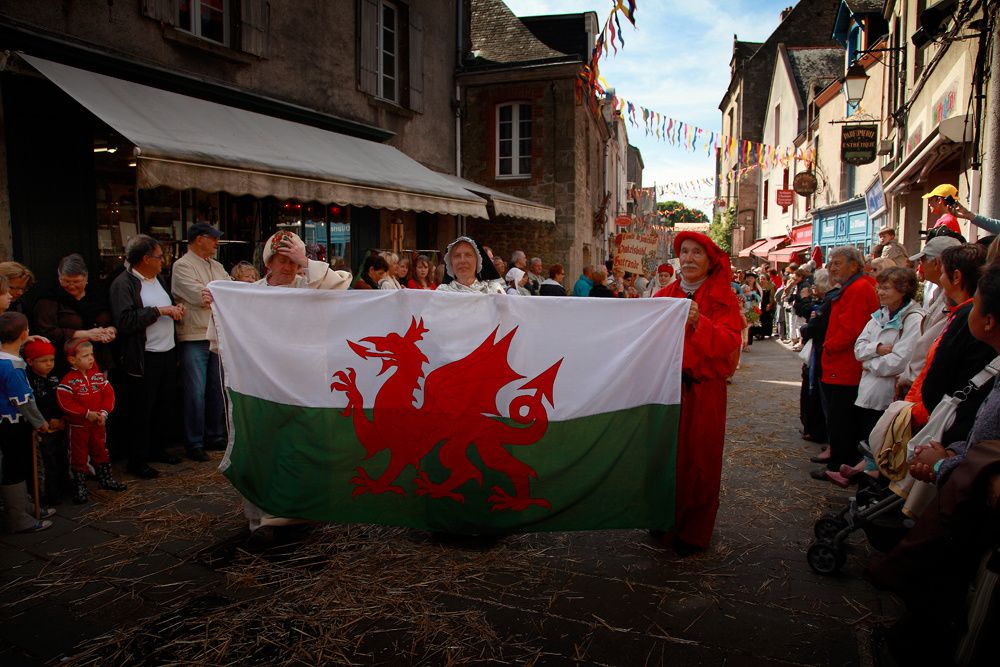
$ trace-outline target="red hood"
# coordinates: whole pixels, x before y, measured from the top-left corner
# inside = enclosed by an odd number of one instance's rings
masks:
[[[704,234],[690,231],[682,231],[675,235],[673,246],[675,256],[679,258],[681,244],[686,240],[691,240],[704,247],[709,258],[709,281],[714,283],[719,275],[724,276],[727,289],[731,289],[732,276],[731,262],[729,256],[719,248],[711,238]]]

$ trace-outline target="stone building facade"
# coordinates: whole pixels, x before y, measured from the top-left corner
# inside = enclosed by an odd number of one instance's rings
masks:
[[[566,268],[568,280],[575,280],[583,265],[603,262],[608,256],[607,223],[612,211],[606,195],[611,189],[607,172],[608,126],[594,109],[577,97],[576,83],[584,49],[566,54],[542,42],[535,35],[558,35],[561,41],[573,44],[595,34],[596,17],[593,13],[532,18],[530,31],[500,0],[471,0],[470,57],[456,75],[461,94],[462,136],[461,159],[463,178],[555,208],[555,224],[508,220],[468,221],[467,232],[507,260],[516,249],[542,258],[545,264],[560,263]],[[522,123],[516,136],[520,140],[530,131],[530,153],[517,152],[515,158],[528,158],[521,169],[509,169],[500,162],[506,130],[500,117],[515,106],[520,119],[530,112],[530,123]],[[546,31],[546,18],[559,22],[561,31]],[[569,30],[581,39],[567,40]]]
[[[734,36],[730,83],[719,105],[722,116],[722,133],[742,141],[769,143],[762,134],[771,80],[779,43],[787,47],[810,46],[837,47],[829,31],[818,26],[833,26],[839,7],[837,0],[800,0],[797,4],[781,12],[779,24],[763,43],[740,41]],[[739,151],[733,151],[729,156],[720,157],[716,196],[723,208],[734,207],[737,213],[732,252],[737,261],[740,250],[752,244],[758,236],[757,204],[760,196],[761,178],[740,156]]]
[[[230,0],[224,3],[179,3],[175,0],[138,0],[115,3],[77,3],[10,0],[0,6],[0,50],[6,53],[0,89],[6,117],[0,137],[0,154],[7,152],[11,168],[23,170],[16,182],[44,184],[29,198],[12,197],[6,161],[0,169],[0,258],[17,257],[46,272],[53,259],[76,249],[93,261],[102,253],[94,211],[101,206],[103,193],[66,197],[94,174],[96,156],[90,150],[102,141],[100,123],[16,55],[20,52],[91,71],[392,146],[435,172],[457,174],[457,121],[454,103],[454,74],[461,45],[459,37],[460,0],[331,2],[321,0]],[[390,228],[402,223],[402,245],[436,247],[455,233],[458,223],[454,216],[408,210],[366,209],[352,209],[356,247],[387,246]],[[33,166],[8,139],[28,134],[46,159]],[[229,203],[212,200],[204,209],[216,212],[210,222],[224,225]],[[47,235],[48,248],[29,238],[28,229]],[[135,207],[138,192],[122,196]],[[40,108],[33,120],[32,105]]]

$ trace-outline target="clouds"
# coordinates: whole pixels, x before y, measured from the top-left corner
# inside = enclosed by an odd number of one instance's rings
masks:
[[[601,61],[601,74],[620,97],[665,115],[714,131],[720,130],[721,118],[718,106],[729,84],[733,36],[738,34],[740,41],[764,41],[778,24],[780,11],[790,4],[789,0],[637,0],[636,29],[623,20],[625,48]],[[646,167],[643,180],[645,186],[702,178],[715,172],[715,160],[701,151],[691,153],[644,135],[642,129],[629,126],[630,142],[641,150]],[[515,15],[524,16],[595,11],[602,27],[613,5],[612,0],[504,0]],[[710,213],[710,204],[702,200],[690,200],[683,203]]]

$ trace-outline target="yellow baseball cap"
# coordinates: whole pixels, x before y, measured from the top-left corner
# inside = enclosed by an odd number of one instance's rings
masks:
[[[949,197],[957,198],[959,193],[957,188],[955,186],[948,184],[941,184],[928,193],[922,196],[923,199],[928,199],[932,197]]]

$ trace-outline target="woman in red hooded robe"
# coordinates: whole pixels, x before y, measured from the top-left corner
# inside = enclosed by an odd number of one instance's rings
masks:
[[[683,352],[681,413],[676,461],[676,529],[670,537],[674,547],[681,552],[706,549],[709,545],[718,509],[726,419],[727,389],[726,379],[735,371],[741,345],[741,323],[740,309],[732,288],[733,277],[729,257],[706,235],[687,231],[676,234],[673,244],[675,254],[681,262],[680,279],[656,292],[653,296],[691,299]]]

